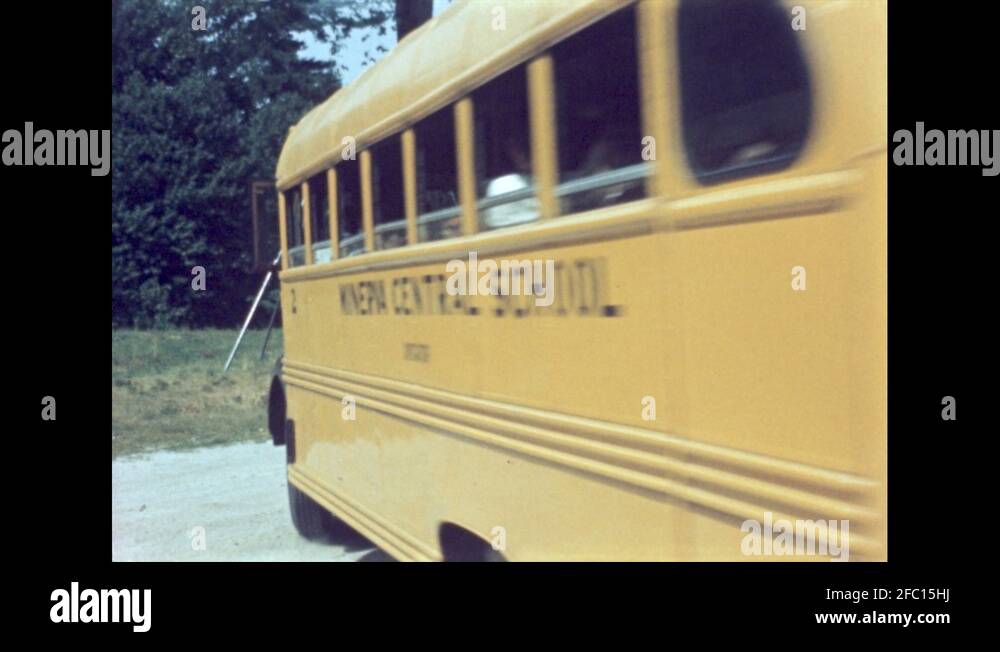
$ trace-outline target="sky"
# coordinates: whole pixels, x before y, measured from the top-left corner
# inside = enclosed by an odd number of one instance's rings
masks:
[[[339,55],[343,85],[347,84],[354,80],[366,67],[365,62],[369,55],[377,60],[383,53],[377,52],[377,46],[382,45],[388,52],[396,43],[395,29],[389,29],[385,35],[379,36],[377,28],[369,30],[355,30],[345,43]],[[330,60],[329,44],[319,42],[309,34],[300,34],[305,43],[305,47],[300,51],[300,56],[313,59]],[[433,11],[435,17],[447,7],[451,0],[434,0]]]

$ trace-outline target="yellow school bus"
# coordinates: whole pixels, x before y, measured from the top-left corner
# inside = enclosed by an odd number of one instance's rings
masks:
[[[292,519],[303,536],[319,536],[336,517],[400,560],[882,560],[886,558],[886,8],[882,2],[742,0],[458,0],[290,128],[277,167],[284,353],[271,388],[269,423],[275,444],[285,444]],[[802,526],[816,543],[815,553],[800,544]]]

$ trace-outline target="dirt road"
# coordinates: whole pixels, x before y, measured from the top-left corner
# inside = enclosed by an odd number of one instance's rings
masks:
[[[165,452],[114,459],[112,463],[112,557],[114,561],[382,561],[390,558],[360,536],[339,536],[336,541],[312,542],[302,539],[293,528],[288,510],[284,462],[285,450],[266,442],[202,448],[183,452]]]

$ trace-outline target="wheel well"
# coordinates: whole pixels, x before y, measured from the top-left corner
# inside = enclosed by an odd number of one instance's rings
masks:
[[[287,409],[284,388],[280,378],[275,377],[272,381],[269,393],[268,408],[268,428],[271,434],[274,445],[279,446],[285,444],[285,424]]]
[[[445,522],[439,527],[439,539],[444,561],[475,562],[498,561],[504,561],[503,555],[494,549],[490,542],[474,532],[455,524]]]

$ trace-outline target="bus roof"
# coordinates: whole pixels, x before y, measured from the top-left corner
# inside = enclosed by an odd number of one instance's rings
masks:
[[[401,40],[386,56],[363,72],[357,79],[308,112],[289,132],[279,158],[276,173],[278,188],[285,189],[338,162],[344,137],[353,137],[358,152],[385,136],[408,126],[461,97],[491,78],[614,10],[628,4],[632,0],[547,0],[543,2],[527,2],[523,0],[456,0],[447,10],[427,22]]]

